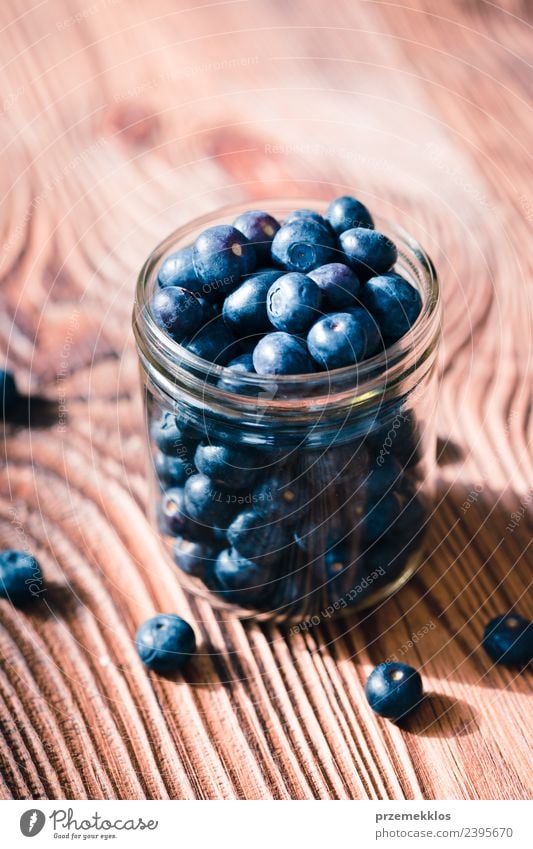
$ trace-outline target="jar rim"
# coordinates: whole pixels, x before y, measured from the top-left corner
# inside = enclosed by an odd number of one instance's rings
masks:
[[[216,223],[231,221],[244,211],[260,208],[275,215],[276,210],[286,213],[295,208],[302,207],[323,210],[324,201],[316,199],[265,197],[220,207],[211,212],[195,218],[172,232],[154,248],[144,263],[138,276],[133,314],[133,327],[138,347],[143,353],[149,351],[149,360],[172,379],[193,373],[214,380],[219,397],[238,398],[241,405],[251,401],[256,407],[259,399],[240,393],[236,394],[219,386],[225,381],[234,386],[263,388],[268,396],[268,406],[277,405],[279,400],[270,398],[269,389],[274,381],[279,389],[290,394],[290,388],[298,389],[299,403],[302,403],[302,389],[306,387],[310,390],[305,396],[317,401],[322,393],[316,389],[326,388],[328,400],[332,401],[332,388],[335,383],[343,387],[347,381],[359,392],[372,389],[374,381],[382,382],[394,374],[398,377],[409,370],[420,357],[420,348],[434,350],[440,329],[440,288],[437,274],[431,259],[415,238],[402,227],[389,219],[374,215],[375,222],[390,231],[408,257],[414,257],[422,271],[424,287],[421,312],[408,332],[393,344],[376,355],[359,363],[340,368],[300,375],[262,375],[237,372],[228,367],[215,364],[200,357],[172,339],[158,327],[150,310],[149,289],[153,274],[164,255],[187,246],[186,237]]]

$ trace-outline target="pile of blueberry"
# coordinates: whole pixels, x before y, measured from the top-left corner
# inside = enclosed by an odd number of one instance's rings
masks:
[[[230,225],[212,226],[203,231],[192,245],[168,256],[158,270],[158,287],[151,300],[151,312],[158,326],[174,340],[205,360],[242,371],[259,374],[288,375],[305,374],[352,365],[375,355],[402,337],[414,324],[423,306],[418,290],[393,269],[399,253],[393,241],[374,229],[373,219],[366,207],[352,196],[335,198],[324,215],[308,209],[296,209],[281,223],[266,212],[253,210],[243,213]]]

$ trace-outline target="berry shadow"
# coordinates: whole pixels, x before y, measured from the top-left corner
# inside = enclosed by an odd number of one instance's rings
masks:
[[[11,406],[9,412],[6,416],[5,422],[15,427],[30,428],[30,427],[41,428],[51,427],[57,424],[60,417],[60,411],[58,402],[39,395],[19,395],[16,400]]]
[[[396,723],[398,727],[407,732],[419,736],[446,738],[467,736],[479,730],[478,715],[468,703],[436,692],[428,692],[424,697],[417,710]]]

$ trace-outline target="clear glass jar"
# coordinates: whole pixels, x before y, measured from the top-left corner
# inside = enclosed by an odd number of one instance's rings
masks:
[[[314,621],[337,612],[371,606],[401,587],[420,564],[424,529],[431,501],[436,451],[434,412],[436,401],[436,357],[440,334],[440,306],[438,282],[432,263],[420,246],[400,228],[377,217],[376,228],[391,237],[398,247],[397,270],[422,293],[422,312],[408,334],[382,353],[356,366],[304,376],[269,377],[240,373],[204,361],[170,339],[155,325],[149,306],[160,263],[169,254],[191,243],[204,227],[230,222],[253,203],[220,209],[216,214],[199,218],[170,235],[149,257],[139,276],[133,319],[144,393],[151,490],[150,511],[165,551],[175,565],[176,577],[186,589],[210,599],[213,605],[239,616],[272,617]],[[196,474],[195,455],[198,444],[230,447],[233,460],[218,478],[203,482],[207,494],[201,521],[190,522],[183,512],[183,482]],[[321,211],[324,204],[315,201],[261,201],[259,206],[280,219],[301,205]],[[228,525],[240,531],[240,568],[220,570],[215,563],[235,537]]]

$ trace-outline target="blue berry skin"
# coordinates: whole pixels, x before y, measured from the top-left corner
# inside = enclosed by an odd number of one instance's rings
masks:
[[[253,607],[264,602],[270,593],[272,588],[271,577],[268,570],[263,566],[242,556],[233,549],[224,549],[218,556],[213,569],[213,577],[216,590],[228,601],[239,604],[244,607],[249,606]]]
[[[210,322],[193,336],[184,342],[186,348],[197,356],[212,363],[223,366],[227,365],[239,352],[239,343],[228,328],[220,321],[214,321]]]
[[[370,213],[366,207],[358,200],[350,196],[343,196],[337,198],[330,203],[326,212],[326,218],[335,233],[339,235],[343,232],[355,228],[359,228],[374,229],[374,222]]]
[[[193,474],[193,466],[184,459],[179,457],[166,455],[162,452],[158,452],[154,459],[154,467],[159,481],[166,487],[178,487],[184,484],[189,474]]]
[[[290,472],[282,470],[271,475],[256,486],[252,495],[254,509],[261,517],[270,522],[279,521],[291,525],[298,521],[309,508],[309,500],[306,487],[299,481],[293,480]]]
[[[319,222],[309,218],[298,218],[282,225],[274,238],[272,245],[272,257],[277,264],[289,271],[297,271],[305,273],[321,265],[334,261],[335,257],[335,242],[334,237],[329,228]]]
[[[19,397],[15,379],[12,373],[7,370],[0,369],[0,413],[3,419],[11,413]]]
[[[42,591],[43,579],[41,568],[37,560],[31,555],[21,551],[13,550],[5,550],[0,552],[0,598],[7,599],[17,606],[22,606],[35,598]]]
[[[195,456],[195,464],[199,472],[209,477],[218,487],[234,489],[243,489],[252,485],[256,479],[261,461],[256,452],[243,446],[232,447],[207,443],[203,443],[198,446]]]
[[[265,264],[270,262],[272,241],[276,233],[280,228],[280,224],[274,217],[263,211],[255,210],[250,210],[237,217],[233,223],[234,227],[246,236],[246,237],[255,248],[257,257],[257,264]]]
[[[362,281],[373,276],[383,274],[391,269],[397,259],[398,254],[396,246],[387,236],[374,230],[358,227],[343,232],[339,237],[339,243],[348,263]]]
[[[152,438],[159,449],[163,454],[185,460],[192,457],[199,438],[195,438],[189,433],[179,426],[175,415],[167,411],[165,411],[160,418],[155,420],[152,424],[150,429]]]
[[[299,272],[292,272],[282,276],[272,284],[268,291],[266,303],[268,317],[271,323],[277,330],[295,334],[305,333],[321,314],[322,296],[321,288],[309,277]]]
[[[202,291],[207,294],[205,287],[210,287],[213,293],[226,294],[237,286],[243,276],[252,272],[256,266],[256,252],[254,247],[244,235],[234,227],[227,225],[216,225],[205,230],[198,236],[193,247],[193,263],[198,277],[205,286]]]
[[[158,511],[158,526],[161,532],[170,536],[177,536],[185,533],[188,526],[188,517],[185,510],[184,487],[174,487],[169,489],[163,494]]]
[[[174,614],[158,614],[141,625],[136,634],[135,641],[136,649],[141,660],[149,669],[161,674],[170,674],[182,668],[186,662],[196,651],[196,641],[194,632],[190,625],[180,617]]]
[[[201,291],[201,284],[197,277],[193,262],[193,254],[192,245],[170,255],[164,260],[159,269],[157,278],[160,288],[165,288],[169,286],[182,288],[199,294]]]
[[[237,335],[252,336],[256,334],[267,332],[272,329],[267,313],[267,294],[272,284],[283,275],[283,271],[275,270],[260,272],[248,278],[235,289],[224,301],[222,313],[226,325]]]
[[[391,344],[401,338],[414,324],[422,308],[422,302],[420,294],[408,281],[398,274],[390,274],[370,278],[364,285],[361,291],[360,300],[375,317],[387,344]]]
[[[173,548],[173,557],[177,566],[185,573],[195,577],[203,578],[206,572],[213,567],[217,554],[216,549],[204,543],[192,541],[183,537],[178,537],[175,542]]]
[[[195,522],[205,528],[222,528],[227,527],[238,507],[229,496],[229,494],[220,490],[212,479],[203,474],[196,474],[189,478],[184,489],[184,502],[186,514]]]
[[[484,632],[483,645],[491,660],[495,663],[508,666],[524,667],[533,660],[533,622],[515,613],[508,613],[494,618],[487,625]]]
[[[379,664],[372,672],[365,685],[365,695],[372,710],[380,716],[394,720],[398,720],[406,716],[417,708],[423,699],[423,689],[421,677],[417,670],[406,664],[395,662],[387,662]]]
[[[227,533],[228,542],[240,555],[250,560],[254,560],[263,565],[273,565],[288,555],[288,548],[292,541],[291,535],[282,522],[265,520],[256,510],[245,510],[237,515],[228,528]]]
[[[257,395],[257,389],[252,386],[246,386],[241,383],[239,379],[239,374],[255,374],[253,363],[252,352],[242,354],[229,362],[227,368],[232,370],[236,374],[235,379],[228,377],[222,377],[218,380],[217,385],[219,389],[236,394],[253,395]]]
[[[313,210],[305,208],[301,208],[293,211],[286,217],[283,223],[287,224],[300,219],[310,219],[328,228],[328,223],[321,214]]]
[[[318,320],[309,331],[307,338],[308,349],[316,363],[322,368],[330,370],[352,365],[374,355],[381,348],[381,337],[375,321],[364,309],[355,307],[348,312],[341,312],[329,314]]]
[[[169,286],[155,293],[151,302],[151,309],[156,325],[177,342],[182,342],[187,336],[198,331],[208,318],[204,304],[192,293],[180,287]]]
[[[339,311],[356,306],[358,302],[358,297],[361,287],[360,281],[353,271],[346,265],[341,263],[330,263],[309,272],[309,276],[322,290],[324,305],[328,310]]]
[[[306,374],[311,373],[315,370],[314,365],[306,345],[303,341],[286,332],[275,332],[266,335],[258,342],[253,352],[253,362],[255,370],[258,374],[287,375]]]

